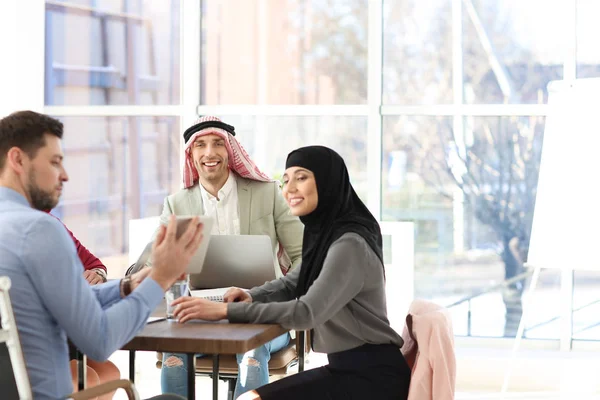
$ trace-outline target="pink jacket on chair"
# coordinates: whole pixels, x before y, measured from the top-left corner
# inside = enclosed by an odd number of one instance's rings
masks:
[[[455,396],[456,364],[452,323],[450,315],[446,309],[431,302],[420,300],[416,300],[411,303],[402,336],[404,340],[402,351],[412,371],[408,400],[453,400]]]

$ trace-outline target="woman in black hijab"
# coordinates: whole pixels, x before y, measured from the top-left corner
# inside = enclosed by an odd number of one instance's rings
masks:
[[[290,153],[287,158],[283,192],[292,214],[297,215],[305,225],[302,265],[282,278],[253,289],[248,293],[239,289],[231,289],[225,296],[226,303],[219,304],[199,299],[180,298],[174,314],[183,322],[192,319],[228,319],[232,322],[277,323],[288,329],[312,330],[312,346],[315,351],[327,353],[330,365],[296,374],[240,396],[238,400],[269,399],[353,399],[402,400],[407,398],[410,379],[410,370],[399,349],[402,345],[402,338],[390,327],[386,312],[385,277],[382,259],[382,238],[378,223],[356,194],[351,184],[345,162],[335,151],[323,146],[311,146],[298,149]]]
[[[328,148],[320,146],[313,146],[298,149],[289,154],[286,163],[286,170],[293,168],[305,169],[314,175],[318,197],[318,204],[314,210],[306,214],[298,214],[305,227],[303,242],[302,256],[303,264],[307,267],[301,269],[297,290],[297,297],[303,296],[318,276],[330,246],[334,242],[346,233],[353,232],[361,236],[379,259],[383,262],[382,247],[382,238],[379,225],[376,220],[355,192],[351,184],[346,166],[342,158],[335,152]]]

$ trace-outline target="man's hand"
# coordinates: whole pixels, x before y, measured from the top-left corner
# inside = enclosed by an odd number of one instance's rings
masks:
[[[104,282],[103,278],[93,270],[87,270],[85,271],[84,271],[83,275],[87,282],[91,285],[96,285]]]
[[[199,319],[213,321],[221,320],[227,318],[227,304],[219,302],[214,302],[205,299],[186,296],[183,296],[173,301],[172,305],[174,306],[174,315],[178,320],[181,323],[194,319]]]
[[[157,236],[154,242],[152,251],[153,257],[153,267],[150,276],[166,291],[185,271],[192,257],[198,248],[203,238],[202,232],[203,226],[197,217],[192,218],[184,233],[178,239],[176,236],[177,226],[176,217],[172,214],[168,226],[161,225]]]
[[[152,269],[149,267],[143,267],[142,269],[135,273],[131,275],[131,291],[135,290],[138,285],[149,275]]]
[[[233,302],[246,302],[251,303],[252,299],[251,295],[245,290],[239,288],[233,287],[226,292],[223,297],[224,302],[228,303]]]

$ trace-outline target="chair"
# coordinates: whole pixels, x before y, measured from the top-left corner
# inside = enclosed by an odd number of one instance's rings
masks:
[[[26,400],[32,400],[33,396],[14,316],[9,294],[11,283],[9,277],[0,277],[0,391],[2,398]],[[72,394],[67,399],[80,400],[95,398],[100,395],[114,391],[120,388],[125,390],[129,400],[139,400],[139,396],[132,383],[126,380],[116,380]]]
[[[454,350],[454,338],[451,317],[447,309],[428,301],[416,300],[411,303],[402,336],[404,344],[401,350],[412,372],[408,400],[454,400],[456,373],[456,362]]]
[[[295,337],[295,341],[290,342],[285,348],[271,355],[269,363],[269,376],[286,375],[289,368],[297,364],[299,373],[304,370],[305,357],[310,353],[310,331],[296,331]],[[219,379],[228,382],[228,399],[233,400],[233,395],[237,381],[238,369],[237,359],[235,355],[221,355],[219,358]],[[196,359],[196,376],[212,376],[213,365],[212,357],[202,357]],[[163,354],[158,351],[157,356],[158,360],[156,364],[157,368],[161,368]]]

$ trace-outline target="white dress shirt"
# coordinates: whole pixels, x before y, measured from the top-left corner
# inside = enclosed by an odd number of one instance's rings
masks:
[[[207,216],[213,216],[214,222],[211,234],[216,235],[240,235],[240,228],[239,209],[237,187],[237,183],[234,174],[230,171],[228,179],[223,186],[218,192],[218,198],[209,193],[201,184],[200,189],[204,207],[203,214]]]

